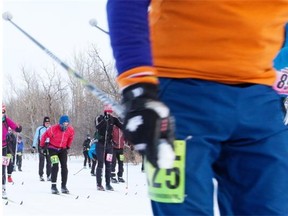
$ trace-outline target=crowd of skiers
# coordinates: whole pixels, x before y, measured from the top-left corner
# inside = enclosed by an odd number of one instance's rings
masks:
[[[93,138],[88,134],[83,143],[84,168],[88,166],[91,170],[91,175],[96,177],[97,189],[102,191],[107,190],[114,190],[110,183],[126,183],[123,177],[124,167],[124,145],[133,150],[133,145],[129,144],[125,138],[122,130],[123,124],[118,118],[114,116],[113,112],[110,106],[104,106],[104,113],[95,118],[95,132]],[[57,176],[59,169],[59,163],[61,170],[61,193],[69,193],[67,186],[68,172],[67,161],[68,153],[74,138],[74,130],[70,122],[70,118],[66,115],[62,115],[57,124],[51,125],[49,116],[45,116],[42,124],[36,130],[34,134],[32,146],[32,153],[38,152],[39,158],[38,163],[38,172],[40,181],[45,181],[44,174],[46,177],[46,181],[51,181],[51,190],[52,194],[58,194],[60,193],[57,187]],[[2,103],[2,123],[3,129],[2,137],[3,143],[2,147],[3,157],[3,165],[6,159],[6,164],[2,166],[2,198],[7,198],[6,189],[6,168],[7,170],[7,178],[8,182],[13,182],[12,175],[13,170],[17,166],[19,171],[22,171],[22,157],[24,146],[22,138],[20,134],[22,127],[11,120],[6,114],[6,107]],[[102,184],[102,176],[105,167],[105,190]]]

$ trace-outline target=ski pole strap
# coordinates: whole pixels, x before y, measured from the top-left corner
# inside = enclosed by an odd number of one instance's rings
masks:
[[[153,167],[146,159],[145,162],[145,169],[148,181],[148,189],[149,195],[151,200],[164,203],[180,203],[184,202],[185,192],[185,160],[186,140],[174,140],[174,148],[176,157],[175,159],[173,168],[169,169],[162,169]]]

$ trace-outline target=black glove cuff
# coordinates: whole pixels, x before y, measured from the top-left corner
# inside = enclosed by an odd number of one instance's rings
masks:
[[[153,99],[157,100],[158,86],[154,84],[142,83],[137,83],[139,84],[132,85],[124,89],[122,94],[123,96],[123,101],[121,102],[125,103],[128,101],[130,101],[136,98],[141,98],[145,99],[146,98]]]

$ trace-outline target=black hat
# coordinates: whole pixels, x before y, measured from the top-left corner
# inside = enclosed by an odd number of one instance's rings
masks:
[[[44,116],[43,124],[45,124],[45,122],[50,122],[50,118],[46,116],[45,118]]]

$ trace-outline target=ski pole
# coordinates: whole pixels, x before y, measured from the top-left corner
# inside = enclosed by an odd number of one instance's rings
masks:
[[[93,26],[97,28],[104,33],[108,35],[109,35],[109,32],[104,30],[103,28],[99,27],[96,19],[91,19],[89,22],[90,25]]]
[[[73,175],[77,175],[79,173],[84,169],[86,168],[84,167],[83,166],[80,170],[73,174]]]
[[[106,93],[99,89],[98,87],[84,79],[80,74],[71,68],[45,47],[25,31],[12,21],[12,14],[8,12],[3,12],[2,17],[3,19],[9,22],[26,36],[40,48],[54,60],[60,65],[67,71],[69,75],[73,76],[79,80],[88,90],[102,102],[106,105],[111,105],[113,109],[118,116],[123,119],[123,115],[124,111],[122,106],[120,105],[115,101],[108,97]]]

